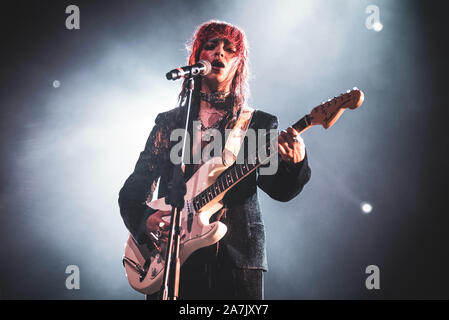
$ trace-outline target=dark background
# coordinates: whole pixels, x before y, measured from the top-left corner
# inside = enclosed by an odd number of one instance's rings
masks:
[[[265,296],[269,299],[449,299],[448,212],[446,208],[447,170],[447,63],[445,7],[442,1],[322,1],[294,10],[291,2],[276,1],[275,10],[267,8],[266,1],[230,1],[225,4],[215,1],[10,1],[2,3],[1,35],[2,43],[0,142],[2,152],[0,178],[0,230],[1,238],[0,297],[4,299],[141,299],[128,285],[121,264],[122,246],[128,237],[116,204],[119,189],[132,170],[157,113],[171,108],[179,87],[162,79],[164,73],[173,67],[185,64],[186,53],[183,47],[197,25],[213,17],[243,26],[250,44],[253,77],[251,84],[253,105],[277,115],[284,126],[308,112],[315,105],[354,86],[364,89],[367,99],[359,111],[348,111],[331,131],[313,128],[304,135],[313,177],[301,196],[286,204],[278,203],[259,193],[267,230],[269,269],[265,279]],[[365,28],[366,5],[379,5],[383,29],[379,34]],[[65,29],[65,7],[72,3],[81,9],[81,30]],[[372,264],[380,267],[381,290],[366,290],[365,267]],[[81,290],[67,290],[65,268],[72,264],[80,266]],[[371,214],[361,214],[359,205],[364,200],[374,205]],[[51,87],[55,79],[61,80],[61,88]]]

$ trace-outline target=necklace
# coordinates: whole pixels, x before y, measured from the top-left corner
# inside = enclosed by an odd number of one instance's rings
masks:
[[[207,93],[202,91],[200,91],[200,99],[201,99],[208,102],[212,104],[220,104],[233,101],[234,97],[232,93],[230,92],[223,92],[219,91],[211,93]]]

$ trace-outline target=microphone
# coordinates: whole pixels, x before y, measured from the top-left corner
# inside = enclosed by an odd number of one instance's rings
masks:
[[[209,74],[211,70],[211,63],[208,61],[204,60],[200,60],[197,64],[182,67],[169,71],[166,75],[167,80],[176,80],[182,78],[187,78],[195,76],[200,74],[205,75]]]

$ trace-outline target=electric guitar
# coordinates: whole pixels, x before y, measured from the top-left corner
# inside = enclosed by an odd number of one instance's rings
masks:
[[[264,163],[272,156],[277,154],[277,150],[267,158],[252,164],[246,161],[242,164],[234,164],[228,167],[224,165],[221,157],[215,157],[204,163],[186,183],[187,191],[185,197],[185,203],[181,215],[180,250],[179,255],[181,266],[193,252],[203,247],[212,245],[219,241],[227,233],[227,226],[219,221],[209,223],[210,218],[222,208],[222,200],[225,194],[238,183]],[[131,234],[125,246],[123,261],[127,278],[132,288],[144,294],[153,294],[161,289],[164,271],[166,246],[159,241],[159,251],[148,244],[138,245]],[[308,114],[291,126],[301,133],[315,125],[321,125],[326,129],[330,128],[339,118],[346,108],[355,109],[363,103],[364,95],[362,91],[354,88],[317,106]],[[154,210],[171,211],[171,206],[165,203],[165,197],[146,203]],[[171,217],[163,217],[169,223]]]

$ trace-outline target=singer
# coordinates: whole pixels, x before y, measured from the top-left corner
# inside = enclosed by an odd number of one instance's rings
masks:
[[[278,139],[278,167],[276,173],[271,175],[260,175],[258,168],[226,193],[222,201],[224,207],[210,219],[219,220],[227,226],[227,232],[218,243],[199,249],[192,254],[181,267],[179,299],[263,299],[263,275],[268,269],[265,245],[265,231],[257,194],[257,186],[274,199],[283,202],[289,201],[298,195],[310,178],[311,172],[308,164],[304,141],[292,127],[280,133]],[[225,137],[225,129],[232,129],[238,122],[242,109],[247,105],[248,91],[248,46],[244,32],[238,27],[225,22],[212,20],[198,27],[189,46],[188,66],[194,65],[203,60],[210,62],[211,70],[194,77],[191,117],[199,123],[201,128],[197,131],[192,128],[190,134],[203,134],[209,129],[215,129],[222,134],[207,141],[190,139],[190,155],[203,151],[213,139]],[[154,242],[153,235],[158,233],[162,239],[168,235],[168,224],[161,218],[171,213],[167,211],[154,211],[145,204],[146,200],[152,199],[159,177],[158,198],[165,197],[173,168],[170,151],[175,142],[169,140],[172,130],[185,127],[186,109],[182,106],[157,115],[154,126],[131,174],[119,192],[120,212],[126,226],[137,243],[151,246]],[[249,123],[249,129],[278,129],[277,117],[254,108]],[[184,167],[186,181],[202,166],[191,162]],[[156,293],[146,298],[157,299],[160,295]],[[242,150],[248,146],[242,145]]]

